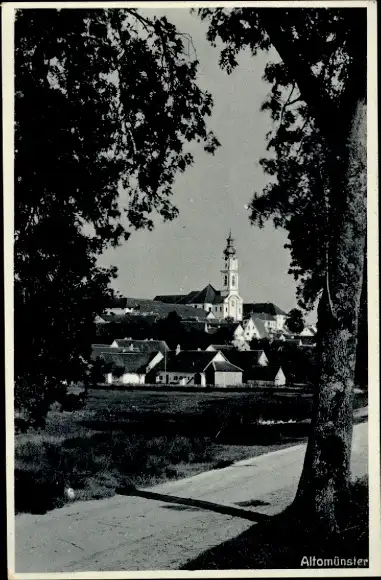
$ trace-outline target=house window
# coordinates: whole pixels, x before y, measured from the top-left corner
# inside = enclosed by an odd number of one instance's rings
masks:
[[[220,306],[220,312],[222,312],[222,306]]]
[[[173,378],[174,380],[178,380],[178,376],[174,376]]]
[[[212,307],[209,307],[209,312],[212,312]]]

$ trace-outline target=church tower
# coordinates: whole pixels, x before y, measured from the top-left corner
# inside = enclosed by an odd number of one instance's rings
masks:
[[[223,309],[223,318],[230,318],[236,321],[241,321],[243,314],[243,301],[239,294],[239,285],[238,262],[234,245],[234,241],[230,231],[226,246],[223,252],[221,273],[222,277],[221,295],[224,304]]]
[[[225,297],[231,294],[238,294],[239,285],[238,270],[238,260],[236,256],[236,251],[234,245],[234,240],[232,237],[230,232],[227,240],[227,244],[223,252],[222,261],[222,268],[221,270],[222,278],[221,295]]]

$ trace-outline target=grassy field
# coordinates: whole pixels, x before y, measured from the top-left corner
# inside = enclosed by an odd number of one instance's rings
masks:
[[[83,408],[72,412],[62,412],[53,408],[49,414],[45,430],[40,433],[29,433],[16,435],[15,494],[16,512],[41,513],[63,505],[66,501],[63,492],[65,484],[73,488],[77,499],[94,499],[113,495],[118,487],[128,484],[147,486],[169,479],[188,476],[210,469],[222,467],[236,460],[254,456],[303,441],[308,436],[312,399],[309,394],[286,392],[279,394],[268,392],[173,392],[137,390],[98,390],[91,390]],[[361,407],[366,404],[365,397],[356,396],[355,406]]]

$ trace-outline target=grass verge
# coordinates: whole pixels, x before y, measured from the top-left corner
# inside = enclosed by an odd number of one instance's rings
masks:
[[[308,420],[311,404],[310,398],[301,394],[294,398],[265,393],[188,393],[96,390],[90,393],[84,408],[69,412],[53,410],[49,413],[45,430],[39,433],[32,432],[17,435],[15,449],[15,512],[42,513],[63,505],[68,501],[63,493],[66,485],[74,489],[76,500],[100,499],[114,495],[117,488],[127,485],[148,486],[171,479],[185,477],[212,469],[219,469],[236,461],[286,447],[306,440],[309,429]],[[282,419],[282,424],[271,423]]]

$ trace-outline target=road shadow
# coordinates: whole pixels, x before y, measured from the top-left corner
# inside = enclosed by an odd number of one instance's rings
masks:
[[[306,557],[314,556],[334,561],[334,559],[346,560],[361,559],[363,563],[358,566],[367,568],[369,560],[369,543],[368,526],[369,522],[367,478],[352,483],[351,495],[348,508],[343,515],[339,531],[328,536],[323,534],[306,522],[298,526],[296,522],[304,519],[292,504],[281,513],[259,522],[234,538],[207,550],[194,559],[187,562],[179,569],[190,571],[198,570],[295,569],[314,567]],[[336,567],[332,564],[328,568]]]
[[[261,513],[238,508],[231,506],[224,505],[213,502],[195,499],[193,498],[185,498],[166,494],[162,494],[134,488],[129,486],[129,487],[116,489],[116,493],[120,495],[124,495],[140,497],[147,499],[157,500],[162,502],[179,505],[186,509],[186,506],[197,509],[211,511],[225,515],[236,517],[254,522],[264,522],[269,520],[273,517]],[[175,509],[177,508],[173,505],[168,509]],[[169,506],[162,506],[167,509]]]

